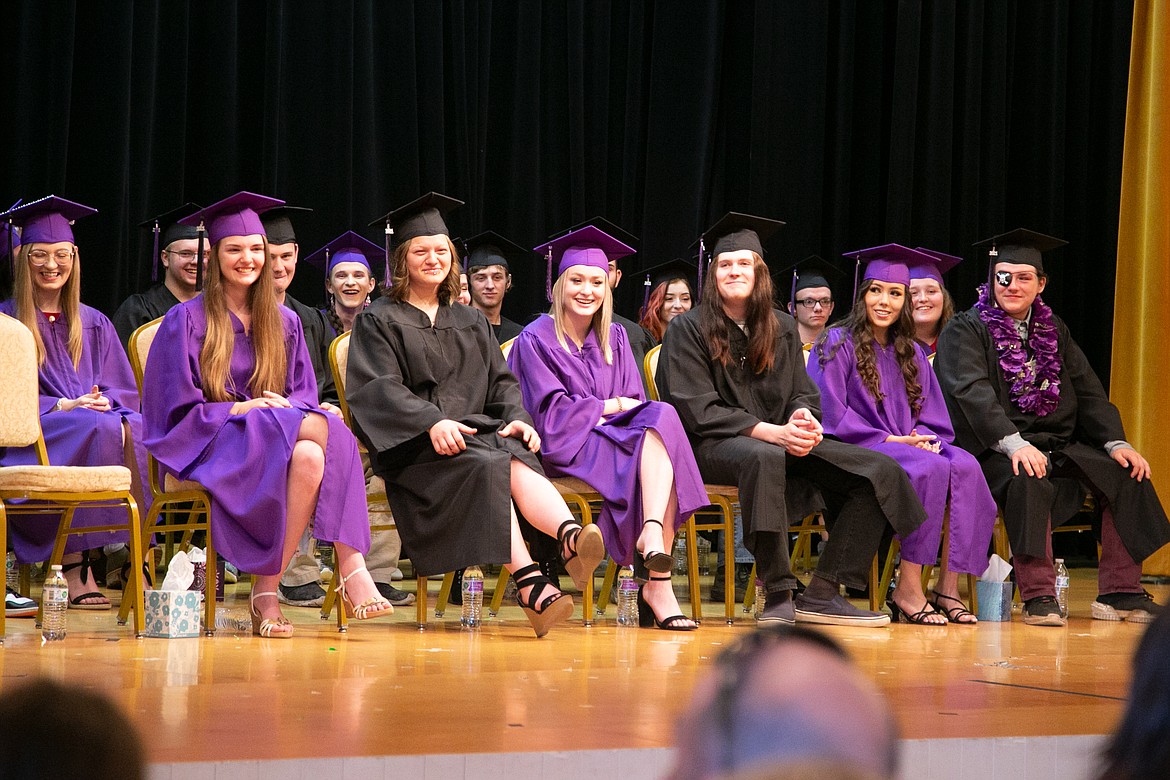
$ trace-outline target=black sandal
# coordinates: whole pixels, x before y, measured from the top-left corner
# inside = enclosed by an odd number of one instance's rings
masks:
[[[536,562],[512,572],[517,587],[516,600],[530,622],[538,638],[544,636],[553,625],[569,619],[573,612],[574,604],[571,596],[557,590],[541,570]],[[527,587],[531,587],[527,600],[522,595],[522,590]],[[546,589],[557,591],[542,599],[540,598]]]
[[[635,579],[641,582],[645,582],[651,579],[649,572],[670,574],[673,569],[674,559],[669,553],[656,551],[645,552],[635,550],[634,562],[633,566]],[[664,529],[663,523],[655,519],[646,519],[642,525],[653,523]]]
[[[977,616],[967,608],[963,602],[959,599],[942,594],[932,589],[931,593],[934,597],[934,600],[928,602],[933,606],[935,610],[947,617],[950,622],[961,625],[975,625],[978,621]],[[944,600],[954,602],[960,606],[948,608],[942,605],[939,602]],[[970,615],[976,619],[968,621],[959,619],[966,615]]]
[[[639,626],[643,628],[654,627],[664,630],[673,631],[688,631],[695,630],[699,627],[691,619],[680,613],[659,620],[652,608],[646,600],[641,586],[638,591],[638,602]],[[650,576],[648,581],[670,581],[671,576],[658,577]],[[681,621],[691,621],[690,625],[680,624]]]
[[[946,618],[945,614],[936,610],[928,600],[924,608],[913,614],[909,613],[901,608],[891,598],[885,602],[890,611],[892,622],[896,623],[899,622],[900,616],[905,618],[907,623],[921,625],[942,627],[947,625],[947,619],[940,623],[928,621],[926,618],[933,615],[940,615]]]
[[[81,610],[104,611],[112,608],[112,604],[104,594],[97,590],[93,590],[76,596],[71,596],[69,600],[69,608]],[[89,585],[90,561],[84,552],[80,561],[62,565],[62,574],[80,567],[81,571],[80,578],[82,585]],[[95,598],[106,599],[104,603],[84,603],[85,600]]]
[[[566,570],[572,578],[579,591],[584,591],[597,566],[605,557],[604,537],[599,527],[593,523],[583,527],[575,520],[571,519],[562,523],[557,532],[559,550]]]

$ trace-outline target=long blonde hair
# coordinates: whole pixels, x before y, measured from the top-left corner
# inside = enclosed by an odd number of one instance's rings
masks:
[[[609,335],[613,312],[612,293],[607,280],[602,305],[593,316],[590,327],[597,337],[607,365],[612,365],[613,361]],[[565,274],[561,274],[552,286],[552,302],[549,313],[553,318],[557,340],[565,350],[569,351],[564,328],[565,311],[564,300]]]
[[[34,301],[29,255],[36,242],[18,247],[15,264],[13,291],[17,317],[31,332],[34,338],[39,366],[43,366],[46,358],[44,345],[37,322],[37,308]],[[61,313],[68,327],[68,351],[75,369],[79,366],[83,348],[83,328],[80,315],[80,268],[78,248],[73,244],[73,260],[71,269],[61,292]]]
[[[414,237],[397,245],[394,250],[390,277],[383,291],[395,301],[407,301],[410,290],[410,280],[406,262],[409,249],[414,239]],[[449,305],[456,302],[461,292],[460,275],[463,271],[458,253],[454,244],[448,236],[444,236],[448,244],[451,261],[450,271],[437,290],[437,297],[441,305]]]
[[[286,395],[288,362],[283,319],[276,300],[266,238],[264,244],[264,261],[259,277],[248,290],[247,300],[251,315],[251,329],[255,366],[247,387],[252,397],[259,397],[265,390]],[[223,401],[236,400],[230,372],[235,336],[224,297],[219,257],[220,242],[212,246],[207,268],[204,290],[201,297],[207,321],[207,330],[199,358],[205,398],[209,401]]]

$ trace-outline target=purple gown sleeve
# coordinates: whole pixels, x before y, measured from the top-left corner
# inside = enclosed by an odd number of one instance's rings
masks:
[[[819,351],[814,351],[807,366],[808,374],[820,390],[822,411],[822,423],[825,433],[834,436],[844,442],[866,447],[872,447],[885,441],[890,432],[876,426],[869,416],[861,413],[855,406],[860,399],[853,399],[854,404],[850,404],[849,389],[849,379],[857,374],[852,342],[846,339],[838,332],[831,332],[824,346],[824,353],[831,356],[822,367]]]
[[[230,418],[233,402],[207,402],[198,383],[200,341],[192,332],[189,307],[179,306],[169,311],[160,327],[150,352],[144,373],[143,396],[146,400],[143,410],[144,440],[149,451],[172,472],[182,475],[197,462],[203,452]]]
[[[939,383],[924,349],[918,347],[918,378],[923,394],[923,402],[915,425],[920,435],[932,435],[944,443],[951,444],[954,440],[954,431]]]
[[[312,364],[311,358],[300,319],[295,316],[285,316],[284,323],[286,338],[286,349],[288,357],[288,398],[295,405],[300,405],[312,409],[318,408],[319,389],[318,380]]]
[[[599,421],[604,407],[604,400],[589,395],[569,393],[563,380],[556,371],[550,350],[561,348],[558,342],[546,343],[531,329],[526,329],[515,339],[508,358],[508,363],[514,374],[519,377],[524,406],[533,419],[534,425],[542,439],[542,457],[555,464],[565,465],[572,462]]]
[[[94,348],[100,356],[101,372],[97,382],[100,389],[111,401],[111,409],[120,413],[130,412],[137,413],[140,407],[137,385],[126,353],[122,346],[112,322],[101,313],[95,311]]]
[[[617,375],[617,381],[615,385],[615,396],[630,398],[643,402],[647,400],[645,389],[642,379],[642,367],[638,365],[628,341],[628,336],[624,328],[619,325],[611,325],[611,350]]]

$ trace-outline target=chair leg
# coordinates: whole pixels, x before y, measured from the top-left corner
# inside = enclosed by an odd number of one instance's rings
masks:
[[[494,617],[498,614],[502,606],[503,599],[507,584],[510,578],[510,574],[506,567],[502,566],[500,572],[488,609],[489,616]]]
[[[745,588],[745,594],[743,602],[743,611],[746,615],[752,613],[755,602],[756,594],[755,584],[757,577],[757,570],[756,565],[753,561],[751,572],[749,579],[749,586]]]
[[[129,531],[129,576],[123,584],[123,601],[132,600],[134,612],[134,630],[136,638],[142,638],[145,632],[144,599],[144,587],[142,565],[145,557],[142,548],[141,527],[137,505],[132,496],[128,495],[125,498],[127,508]],[[211,597],[214,605],[214,590]]]
[[[596,606],[596,614],[600,616],[604,615],[607,609],[609,603],[612,590],[617,577],[618,567],[615,561],[610,557],[603,580],[601,590],[598,596]]]
[[[725,617],[727,625],[732,625],[734,621],[734,609],[736,601],[734,587],[734,575],[735,571],[733,543],[735,528],[735,513],[733,504],[722,496],[716,496],[716,505],[720,507],[723,515],[725,556],[724,557],[725,595]],[[688,565],[694,568],[697,577],[697,557],[688,559]]]
[[[416,587],[416,622],[419,630],[425,630],[427,625],[427,613],[428,579],[424,576],[418,576]]]
[[[696,623],[701,622],[701,604],[700,581],[698,575],[697,533],[693,517],[685,524],[685,544],[687,559],[687,572],[691,602],[692,618]]]
[[[879,603],[884,600],[882,596],[887,593],[893,578],[895,566],[894,561],[900,551],[900,540],[895,536],[891,541],[888,550],[886,562],[882,568],[881,576],[878,581],[877,592],[878,590]],[[871,596],[871,604],[875,603]]]
[[[438,618],[442,618],[448,605],[454,579],[454,572],[447,572],[444,576],[438,596],[434,615]]]

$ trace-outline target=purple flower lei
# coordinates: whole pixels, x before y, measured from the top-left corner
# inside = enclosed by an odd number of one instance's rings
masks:
[[[991,304],[989,286],[985,283],[978,288],[978,300],[975,306],[981,320],[987,327],[997,351],[999,366],[1009,384],[1009,394],[1014,404],[1022,411],[1042,417],[1054,411],[1059,403],[1060,375],[1062,364],[1058,349],[1057,329],[1054,324],[1052,311],[1038,295],[1033,305],[1028,344],[1034,359],[1029,360],[1012,318],[1001,309]]]

